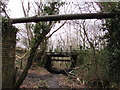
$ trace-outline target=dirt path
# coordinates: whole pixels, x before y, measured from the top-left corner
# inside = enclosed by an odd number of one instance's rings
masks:
[[[60,88],[59,84],[59,80],[60,76],[55,74],[52,74],[51,78],[49,78],[48,82],[48,86],[51,88]]]
[[[35,72],[30,71],[27,76],[26,78],[21,86],[21,88],[60,88],[59,82],[60,76],[61,75],[55,74],[50,74],[50,73],[43,75],[39,74]]]
[[[39,68],[34,70],[29,70],[28,74],[26,78],[20,88],[84,88],[84,85],[82,85],[75,79],[68,79],[70,78],[61,74],[52,74],[46,71],[46,69],[43,69]]]

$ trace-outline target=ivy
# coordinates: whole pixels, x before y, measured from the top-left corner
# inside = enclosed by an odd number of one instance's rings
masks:
[[[65,3],[63,2],[54,2],[50,3],[51,2],[47,3],[50,5],[44,7],[44,10],[45,14],[50,15],[54,15],[59,13],[59,10],[60,6],[61,6]]]
[[[3,41],[6,36],[7,38],[7,34],[8,35],[12,34],[11,35],[17,32],[19,30],[13,26],[12,25],[10,21],[11,20],[9,20],[4,17],[2,17],[2,37]]]
[[[105,36],[106,39],[107,37],[107,48],[108,52],[107,52],[109,64],[109,70],[110,80],[114,81],[118,83],[120,80],[120,3],[114,3],[114,4],[111,9],[111,12],[113,13],[117,13],[119,14],[114,17],[115,18],[109,19],[107,19],[105,24],[102,26],[105,26],[104,30],[107,30],[108,31]]]

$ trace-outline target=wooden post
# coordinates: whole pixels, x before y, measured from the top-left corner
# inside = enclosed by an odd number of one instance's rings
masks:
[[[71,55],[72,60],[71,61],[71,68],[74,68],[77,64],[77,56],[75,55]]]

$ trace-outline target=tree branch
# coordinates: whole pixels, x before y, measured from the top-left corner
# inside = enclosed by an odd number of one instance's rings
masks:
[[[66,21],[59,27],[59,28],[52,32],[52,34],[51,34],[46,38],[49,38],[56,32],[63,26],[65,25]]]

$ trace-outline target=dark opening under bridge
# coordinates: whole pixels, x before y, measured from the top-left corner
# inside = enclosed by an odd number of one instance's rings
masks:
[[[77,54],[76,54],[72,52],[47,52],[45,53],[46,57],[46,62],[44,67],[50,72],[52,73],[63,74],[67,75],[68,73],[66,72],[68,72],[74,68],[75,68],[75,67],[77,63]],[[56,68],[53,66],[52,61],[56,61],[67,62],[71,62],[70,68],[66,69],[62,69]],[[62,59],[64,56],[65,58],[70,57],[67,59]],[[61,57],[61,59],[58,58],[56,60],[56,57]]]

